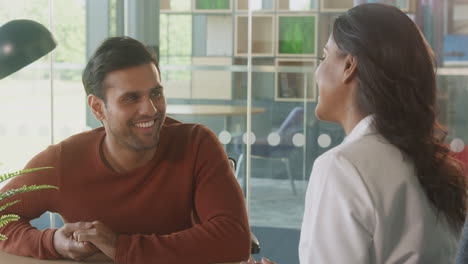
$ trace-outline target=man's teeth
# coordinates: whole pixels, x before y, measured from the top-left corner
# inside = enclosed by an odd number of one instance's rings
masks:
[[[151,120],[153,121],[138,123],[137,123],[134,125],[141,128],[145,128],[150,127],[154,125],[154,120]]]

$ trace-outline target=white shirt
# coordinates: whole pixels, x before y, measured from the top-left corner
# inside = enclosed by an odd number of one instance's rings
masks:
[[[409,263],[440,264],[453,263],[457,247],[458,235],[452,232],[441,213],[437,219],[435,211],[426,196],[415,174],[414,165],[396,148],[375,132],[371,125],[372,115],[360,121],[340,145],[323,154],[315,161],[306,193],[305,208],[300,240],[299,253],[301,264],[354,264],[377,263]]]

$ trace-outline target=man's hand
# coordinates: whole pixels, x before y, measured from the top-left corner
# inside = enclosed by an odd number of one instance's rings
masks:
[[[73,238],[73,234],[79,230],[86,230],[91,228],[94,226],[90,223],[84,222],[79,222],[77,223],[69,223],[64,225],[55,232],[53,238],[53,244],[56,251],[63,257],[69,259],[78,260],[82,260],[100,251],[92,244],[88,242],[80,242]]]
[[[110,258],[115,261],[115,255],[117,239],[117,235],[109,228],[100,222],[96,221],[92,223],[93,227],[89,229],[84,229],[75,231],[73,235],[76,240],[83,243],[90,242]]]

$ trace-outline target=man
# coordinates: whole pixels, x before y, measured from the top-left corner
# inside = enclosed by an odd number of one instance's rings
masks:
[[[7,252],[44,259],[68,258],[78,260],[102,252],[117,263],[212,263],[244,260],[248,258],[250,246],[250,232],[242,193],[233,175],[224,150],[214,134],[205,126],[197,124],[184,124],[165,116],[166,104],[157,63],[143,45],[137,41],[126,37],[109,38],[100,46],[87,65],[83,74],[83,83],[88,95],[88,104],[94,115],[104,126],[99,128],[73,136],[56,145],[50,146],[31,160],[25,168],[51,166],[55,168],[36,173],[19,176],[10,182],[2,191],[25,185],[48,184],[58,186],[59,190],[46,190],[22,194],[21,203],[12,206],[9,212],[21,215],[21,220],[0,229],[10,239],[0,243],[0,249]],[[46,211],[58,212],[67,224],[58,229],[37,230],[29,225],[29,220],[36,218]]]

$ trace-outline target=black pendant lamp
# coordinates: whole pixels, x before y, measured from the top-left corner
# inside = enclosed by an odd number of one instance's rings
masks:
[[[1,79],[15,72],[47,54],[56,47],[56,43],[52,35],[48,29],[39,23],[31,20],[13,20],[0,27],[0,79]]]

